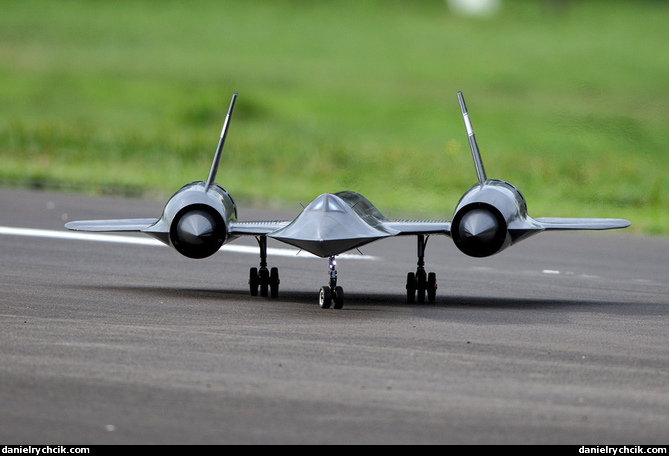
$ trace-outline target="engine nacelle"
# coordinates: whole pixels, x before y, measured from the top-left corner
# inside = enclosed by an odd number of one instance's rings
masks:
[[[485,257],[493,255],[503,250],[510,245],[510,240],[504,217],[495,207],[482,203],[473,203],[462,208],[453,220],[451,228],[451,235],[457,248],[467,255],[474,257]]]
[[[159,223],[163,228],[146,232],[153,235],[174,248],[181,254],[189,258],[200,259],[208,257],[216,253],[229,238],[229,222],[236,219],[236,206],[229,193],[222,186],[215,184],[207,186],[204,182],[194,182],[181,188],[168,202],[165,207]]]
[[[187,257],[197,259],[205,258],[214,254],[221,248],[227,236],[225,224],[219,213],[209,206],[203,205],[193,205],[185,208],[177,214],[170,227],[170,241],[172,245],[178,252]]]
[[[533,219],[528,217],[525,199],[517,188],[505,181],[494,179],[489,179],[475,185],[463,195],[455,209],[451,225],[451,236],[459,250],[472,257],[487,257],[500,252],[515,243],[537,232],[533,229],[529,229]]]

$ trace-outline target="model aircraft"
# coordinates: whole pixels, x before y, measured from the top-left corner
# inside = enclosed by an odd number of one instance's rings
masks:
[[[512,184],[502,180],[487,178],[462,93],[457,93],[478,180],[462,197],[456,206],[451,221],[399,221],[386,219],[363,195],[350,191],[321,194],[314,199],[292,220],[239,221],[237,217],[237,207],[230,193],[215,181],[237,94],[233,94],[207,180],[188,183],[170,198],[160,218],[83,221],[74,221],[65,225],[69,230],[104,232],[133,231],[144,233],[157,239],[186,257],[200,259],[213,255],[225,244],[243,236],[254,236],[259,244],[260,265],[251,268],[248,281],[251,295],[277,297],[280,283],[277,267],[267,267],[267,239],[274,239],[329,260],[328,284],[320,288],[319,305],[323,308],[342,308],[344,303],[344,289],[337,284],[336,256],[378,240],[398,236],[417,236],[417,269],[407,274],[406,290],[408,302],[434,302],[437,288],[436,276],[433,272],[426,273],[424,260],[427,241],[432,234],[450,236],[459,250],[472,257],[486,257],[497,253],[537,233],[554,230],[602,230],[624,228],[630,225],[630,221],[619,219],[584,218],[530,218],[524,197]]]

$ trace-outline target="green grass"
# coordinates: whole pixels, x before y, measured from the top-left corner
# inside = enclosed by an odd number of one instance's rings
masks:
[[[360,191],[387,215],[449,218],[461,194],[476,180],[455,92],[464,92],[488,176],[509,180],[522,190],[533,216],[588,216],[629,218],[636,233],[669,234],[669,53],[663,51],[669,41],[669,3],[661,1],[581,0],[558,12],[542,0],[506,0],[498,16],[486,19],[456,16],[442,0],[338,0],[318,1],[282,0],[104,1],[25,0],[4,2],[0,22],[0,183],[93,192],[117,192],[165,197],[188,182],[206,178],[232,92],[240,92],[217,181],[240,200],[287,205],[296,209],[320,193],[346,189]]]

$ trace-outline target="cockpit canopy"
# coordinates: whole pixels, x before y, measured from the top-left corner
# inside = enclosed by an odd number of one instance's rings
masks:
[[[323,194],[314,199],[311,203],[307,206],[306,211],[315,211],[338,212],[345,212],[345,209],[340,199],[330,194]]]

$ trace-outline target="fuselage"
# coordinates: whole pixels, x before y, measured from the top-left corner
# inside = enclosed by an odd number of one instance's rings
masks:
[[[269,235],[270,237],[302,249],[320,257],[329,257],[343,253],[382,238],[394,235],[393,231],[383,225],[386,220],[376,208],[361,195],[353,192],[342,192],[334,194],[326,193],[318,196],[287,226]]]

